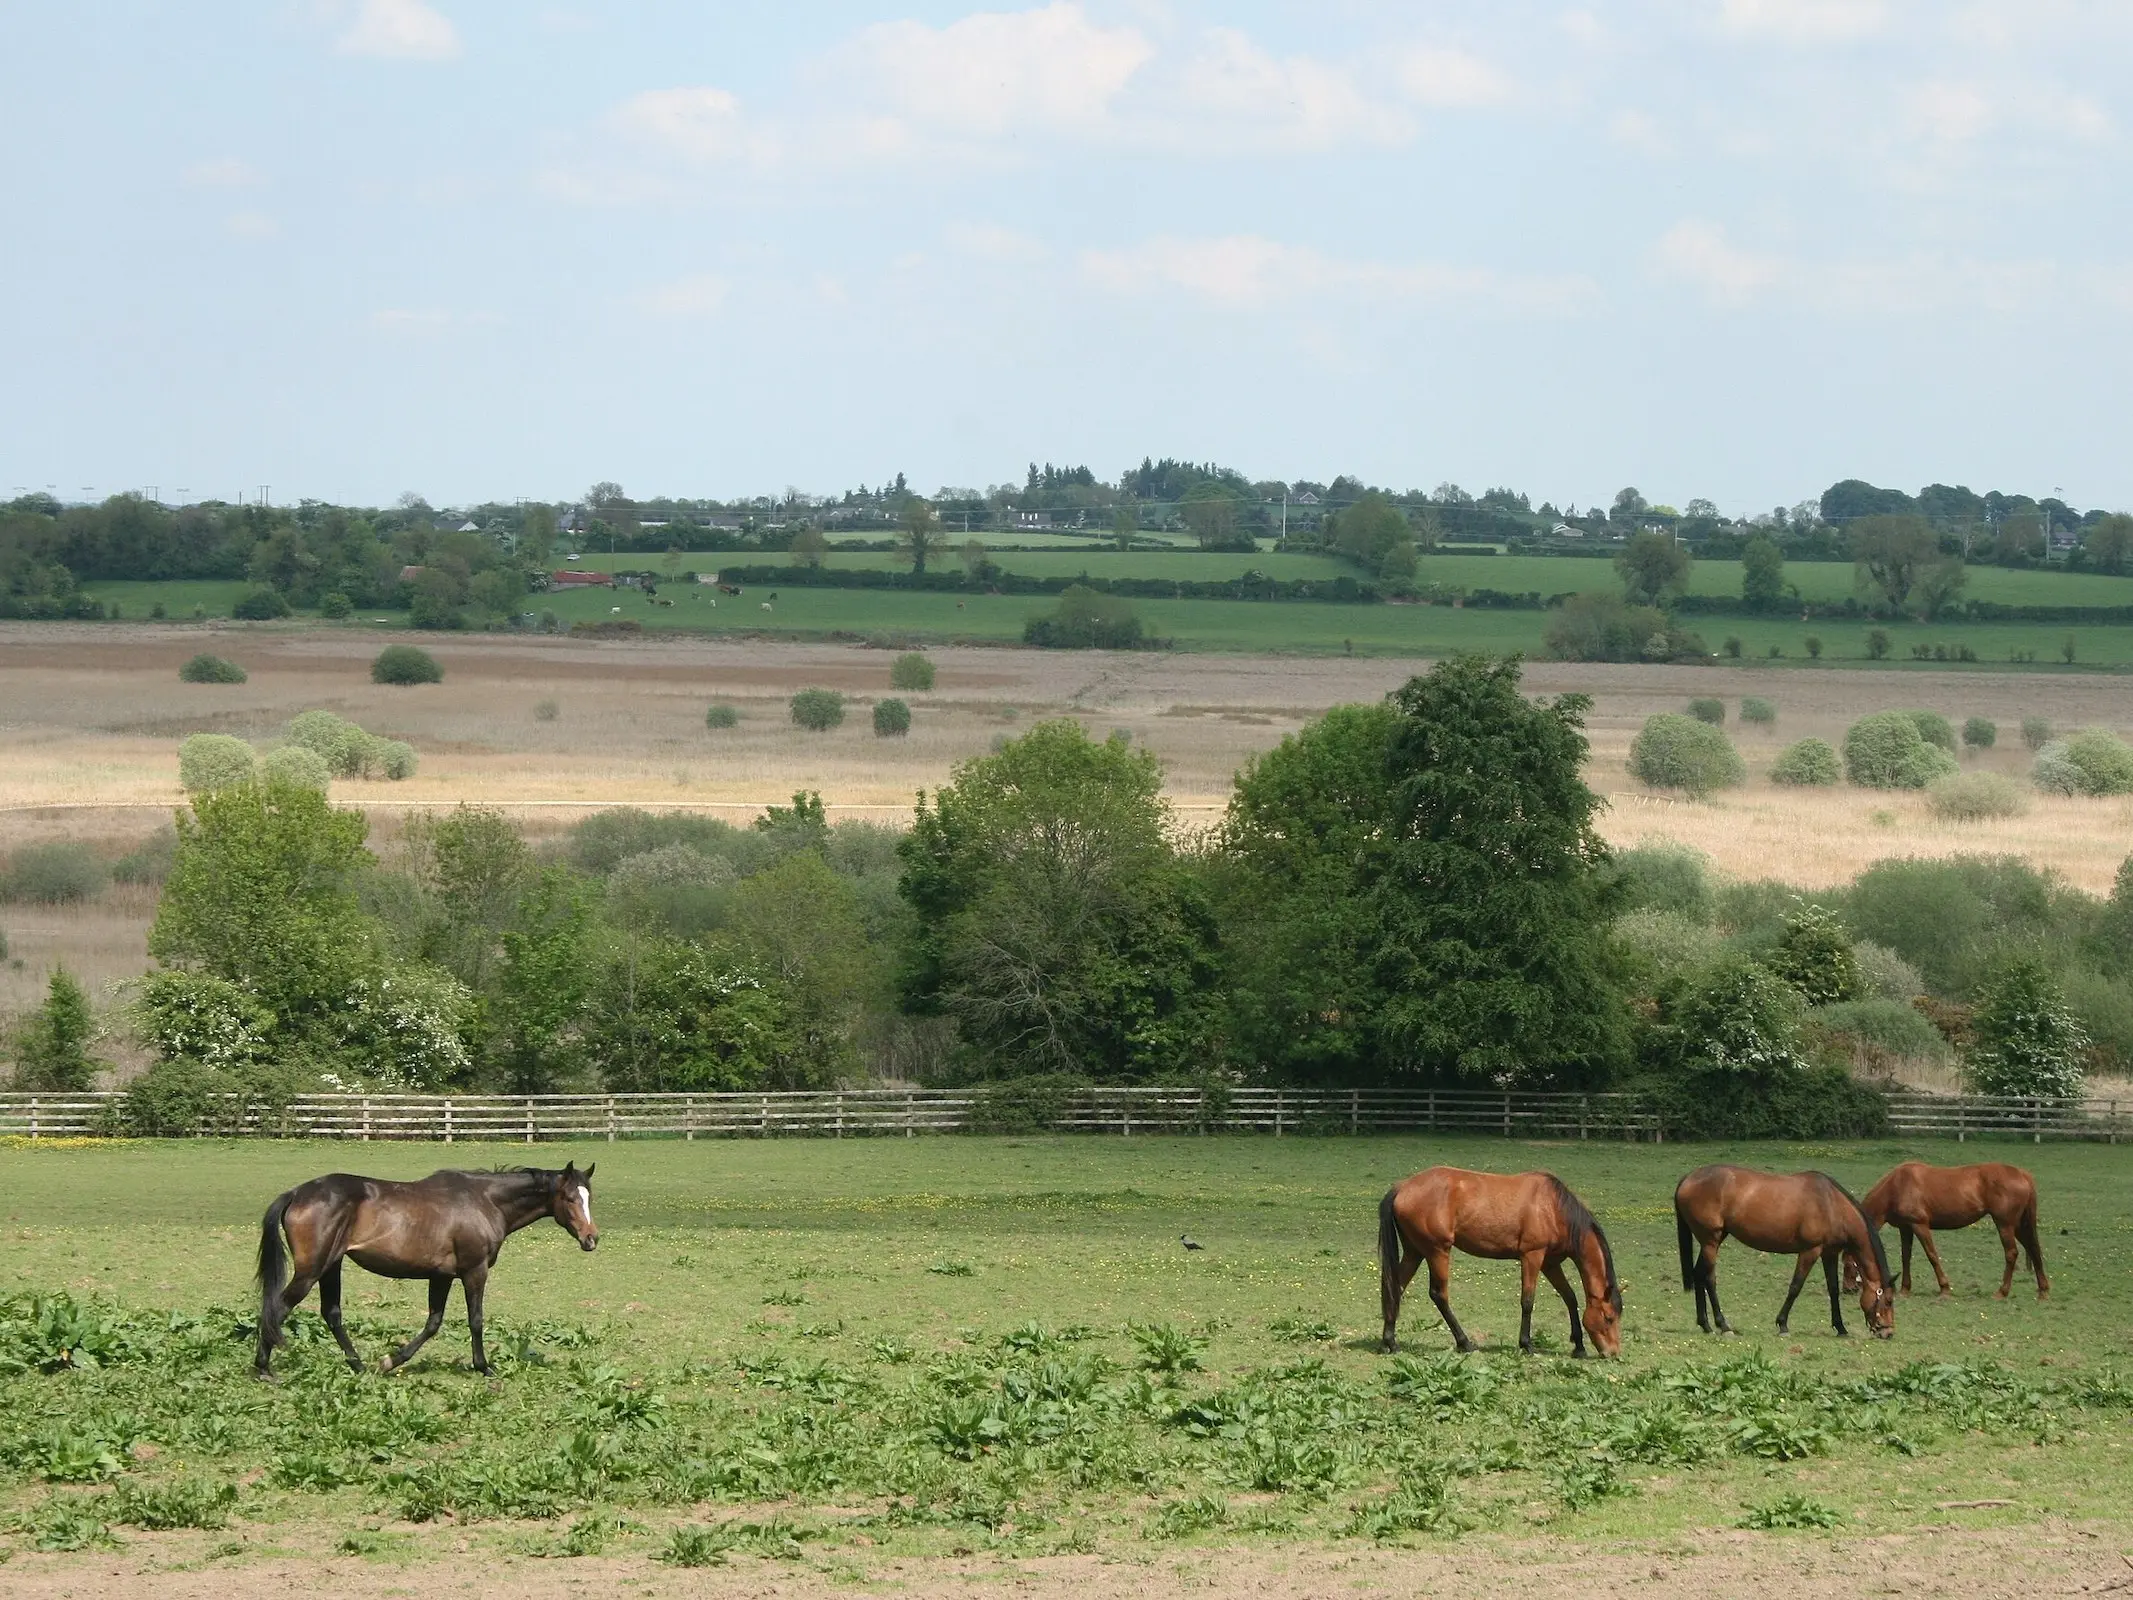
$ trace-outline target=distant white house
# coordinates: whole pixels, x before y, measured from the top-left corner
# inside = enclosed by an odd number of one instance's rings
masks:
[[[1292,497],[1291,503],[1299,505],[1316,505],[1320,503],[1320,497],[1313,492],[1307,490]]]
[[[1559,538],[1581,538],[1585,537],[1584,531],[1562,521],[1558,521],[1551,530],[1551,536]]]
[[[462,532],[479,532],[481,531],[476,523],[470,519],[462,522],[457,531]]]

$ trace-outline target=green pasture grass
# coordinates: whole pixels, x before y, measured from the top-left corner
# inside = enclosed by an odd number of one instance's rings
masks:
[[[170,580],[166,581],[117,581],[84,583],[83,589],[98,600],[119,606],[123,620],[140,621],[149,619],[152,606],[159,602],[165,606],[168,619],[176,621],[192,620],[196,607],[203,609],[208,618],[227,619],[238,600],[255,586],[246,582],[231,580]]]
[[[2108,1147],[1907,1143],[1664,1147],[1443,1138],[940,1138],[906,1140],[420,1146],[199,1141],[0,1151],[0,1509],[29,1545],[148,1515],[271,1524],[280,1543],[327,1542],[392,1517],[458,1516],[460,1537],[501,1553],[770,1553],[871,1544],[870,1554],[1139,1549],[1187,1541],[1451,1538],[1464,1528],[1655,1540],[1828,1506],[1853,1533],[2066,1519],[2119,1532],[2133,1525],[2133,1154]],[[509,1242],[489,1286],[493,1381],[469,1373],[462,1307],[411,1370],[389,1379],[346,1372],[303,1310],[273,1389],[250,1380],[244,1329],[260,1212],[278,1190],[328,1169],[399,1177],[528,1157],[593,1162],[602,1248],[590,1256],[545,1222]],[[2000,1253],[1989,1228],[1940,1236],[1956,1294],[1901,1301],[1893,1342],[1834,1338],[1817,1274],[1783,1338],[1772,1327],[1790,1262],[1728,1246],[1720,1279],[1736,1337],[1700,1336],[1677,1269],[1669,1194],[1679,1174],[1710,1159],[1830,1171],[1856,1190],[1907,1156],[1943,1162],[2010,1156],[2037,1172],[2053,1298],[1994,1300]],[[1544,1286],[1534,1314],[1541,1354],[1517,1355],[1516,1267],[1456,1258],[1452,1300],[1483,1351],[1458,1359],[1420,1286],[1408,1297],[1399,1361],[1377,1354],[1376,1201],[1393,1180],[1436,1162],[1559,1172],[1607,1224],[1626,1297],[1624,1360],[1568,1363],[1563,1312]],[[52,1359],[82,1305],[151,1308],[123,1337],[184,1347],[167,1372],[127,1364],[123,1342],[80,1371]],[[423,1291],[347,1268],[348,1316],[371,1358],[420,1324]],[[68,1294],[33,1323],[21,1295]]]

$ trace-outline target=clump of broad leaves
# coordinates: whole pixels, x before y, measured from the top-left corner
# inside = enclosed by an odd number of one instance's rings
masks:
[[[2109,1370],[2027,1376],[1987,1362],[1924,1363],[1838,1380],[1790,1369],[1754,1352],[1653,1367],[1483,1355],[1405,1355],[1344,1369],[1313,1353],[1259,1367],[1224,1364],[1211,1331],[1159,1324],[1051,1329],[1035,1322],[928,1351],[898,1338],[762,1328],[718,1360],[633,1364],[610,1335],[563,1323],[489,1324],[499,1377],[492,1383],[434,1357],[391,1379],[349,1373],[315,1315],[291,1319],[284,1381],[261,1385],[250,1376],[251,1325],[242,1313],[162,1314],[51,1293],[0,1298],[0,1500],[16,1543],[57,1550],[110,1544],[124,1528],[213,1528],[314,1496],[320,1517],[537,1521],[565,1531],[537,1535],[531,1553],[574,1556],[637,1537],[644,1552],[683,1566],[798,1552],[806,1541],[895,1534],[920,1548],[1084,1548],[1096,1526],[1157,1541],[1297,1533],[1384,1541],[1440,1536],[1513,1518],[1567,1517],[1636,1490],[1639,1476],[1729,1456],[1783,1464],[1840,1450],[1926,1451],[1961,1433],[2048,1442],[2094,1416],[2133,1410],[2133,1384]],[[677,1520],[684,1507],[790,1507],[776,1520]],[[379,1349],[406,1330],[356,1317],[351,1333]]]

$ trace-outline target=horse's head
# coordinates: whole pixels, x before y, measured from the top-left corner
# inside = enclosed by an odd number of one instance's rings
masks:
[[[593,1219],[590,1201],[590,1184],[595,1166],[591,1163],[581,1174],[572,1162],[566,1164],[556,1183],[552,1214],[559,1225],[572,1235],[584,1251],[590,1252],[597,1249],[599,1234]]]
[[[1619,1356],[1621,1348],[1621,1314],[1617,1299],[1614,1295],[1588,1296],[1582,1315],[1583,1325],[1598,1356],[1613,1358]]]
[[[1855,1260],[1847,1259],[1847,1275],[1855,1277],[1861,1311],[1865,1318],[1870,1334],[1878,1338],[1892,1338],[1894,1333],[1895,1307],[1893,1287],[1884,1273],[1869,1273]]]

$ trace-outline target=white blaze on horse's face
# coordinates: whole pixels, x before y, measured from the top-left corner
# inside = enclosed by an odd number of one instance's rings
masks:
[[[575,1198],[581,1225],[578,1231],[579,1241],[583,1250],[590,1251],[596,1248],[598,1241],[598,1231],[593,1219],[589,1186],[581,1182],[575,1190]]]

